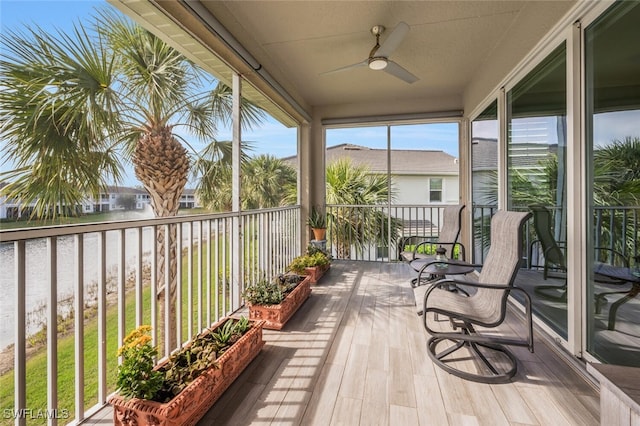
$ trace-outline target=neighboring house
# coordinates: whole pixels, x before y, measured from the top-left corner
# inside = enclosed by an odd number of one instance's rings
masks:
[[[147,192],[141,189],[137,188],[114,186],[107,186],[105,192],[101,192],[95,200],[93,197],[88,197],[83,207],[83,213],[106,212],[115,210],[136,209],[144,209],[145,205],[150,203],[149,196]]]
[[[392,183],[395,194],[394,204],[457,204],[459,200],[459,168],[458,159],[443,151],[429,150],[392,150],[390,152],[390,166]],[[387,174],[387,150],[371,148],[352,144],[340,144],[326,149],[326,165],[330,164],[338,159],[348,157],[357,165],[365,165],[375,174]]]
[[[458,159],[443,151],[429,150],[391,150],[390,152],[390,163],[392,184],[394,189],[395,197],[393,204],[415,205],[436,204],[459,204],[459,168]],[[326,166],[341,158],[350,158],[354,165],[366,165],[373,174],[387,174],[387,150],[345,143],[326,148]],[[282,159],[296,165],[296,156]]]
[[[7,197],[3,194],[2,189],[5,185],[6,187],[6,182],[0,182],[0,219],[7,218],[8,216],[7,210],[8,208],[8,202]]]
[[[135,202],[134,209],[138,210],[143,209],[151,203],[150,196],[145,189],[126,187],[112,186],[108,186],[105,192],[100,194],[98,200],[89,199],[87,204],[85,204],[85,213],[102,211],[123,210]],[[185,189],[180,199],[180,209],[190,209],[200,206],[194,189]],[[94,210],[87,210],[92,207]]]
[[[199,201],[196,195],[196,191],[193,189],[187,189],[185,188],[182,195],[180,199],[180,209],[189,209],[193,208],[200,207]]]

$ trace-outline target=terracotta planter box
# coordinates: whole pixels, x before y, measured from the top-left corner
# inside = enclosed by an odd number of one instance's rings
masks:
[[[280,330],[310,295],[311,291],[310,283],[310,278],[308,275],[292,292],[288,294],[284,300],[279,305],[254,305],[247,303],[249,310],[249,318],[253,320],[265,320],[264,328],[275,330]]]
[[[329,270],[330,266],[330,264],[327,265],[312,267],[306,267],[305,270],[305,275],[306,275],[311,278],[310,279],[312,284],[316,284],[323,275]]]
[[[254,321],[251,328],[217,360],[219,368],[211,368],[203,373],[190,384],[178,395],[169,402],[161,403],[149,400],[134,398],[127,400],[116,394],[110,397],[107,401],[113,406],[114,420],[114,425],[161,426],[182,426],[195,425],[231,384],[257,355],[265,344],[262,338],[263,321]],[[226,318],[210,328],[215,329],[224,323]],[[166,361],[155,367],[160,368]]]

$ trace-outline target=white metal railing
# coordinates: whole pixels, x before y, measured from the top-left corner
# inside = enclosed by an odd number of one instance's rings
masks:
[[[385,205],[327,205],[328,218],[327,245],[333,256],[339,259],[344,258],[355,260],[378,260],[394,261],[398,259],[403,239],[410,236],[437,237],[442,219],[443,209],[448,205],[415,205],[393,204],[391,206]]]
[[[3,303],[3,316],[0,320],[0,347],[14,344],[14,407],[0,407],[0,411],[13,413],[16,425],[26,424],[26,419],[35,413],[49,417],[48,424],[57,424],[57,418],[73,418],[80,422],[103,405],[115,385],[110,381],[117,363],[116,350],[128,331],[142,324],[152,325],[154,344],[163,343],[161,351],[165,355],[212,323],[240,308],[243,304],[241,293],[245,285],[283,271],[291,260],[300,253],[300,208],[295,206],[237,213],[185,216],[155,219],[0,231],[0,292],[5,298],[10,297],[13,303]],[[27,376],[34,376],[27,361],[27,340],[45,333],[47,353],[46,375],[38,377],[39,383],[27,382]],[[175,301],[176,330],[169,330],[168,314],[171,301],[166,297],[163,307],[156,294],[171,283],[170,262],[157,263],[172,257],[177,260],[175,272],[179,283]],[[73,355],[61,354],[58,328],[64,323],[73,326]],[[31,396],[34,387],[46,385],[47,397],[40,407]],[[164,253],[158,253],[157,236],[175,234],[175,245],[164,244]],[[61,383],[61,366],[73,366],[72,383]],[[75,389],[72,401],[61,402],[66,396],[58,393],[60,387]],[[177,344],[172,348],[165,337],[169,331],[175,331]],[[97,342],[96,360],[87,359],[88,349]],[[233,247],[233,233],[240,234],[240,247]],[[164,278],[163,282],[157,282],[160,272]],[[165,316],[159,314],[164,308]]]
[[[640,254],[640,208],[632,206],[594,206],[593,211],[593,228],[592,235],[594,247],[605,248],[611,253],[615,252],[620,254],[623,258],[628,260],[634,258]],[[490,244],[490,219],[497,210],[497,206],[487,205],[474,205],[472,209],[473,213],[473,263],[482,263]],[[544,264],[544,252],[533,227],[533,218],[526,223],[524,235],[526,249],[527,262],[530,267],[539,267]],[[557,207],[548,207],[554,217],[562,210]],[[565,248],[566,241],[558,240],[557,242],[563,251]],[[526,206],[516,206],[513,210],[528,211]]]

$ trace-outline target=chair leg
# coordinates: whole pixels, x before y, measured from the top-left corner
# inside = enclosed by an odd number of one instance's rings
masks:
[[[613,303],[610,309],[608,323],[608,330],[615,330],[615,325],[616,317],[618,308],[623,304],[636,297],[640,292],[640,284],[634,284],[631,290],[623,297],[619,300]]]
[[[547,298],[554,299],[560,301],[567,301],[567,288],[566,284],[561,286],[552,285],[536,286],[534,289],[534,293],[540,296]],[[546,292],[551,291],[555,293],[560,292],[560,294],[550,294]]]
[[[605,298],[609,295],[617,294],[621,294],[625,295],[629,293],[629,289],[625,291],[615,291],[605,292],[599,293],[594,295],[595,299],[595,312],[596,314],[600,314],[603,306],[607,304],[607,298]]]
[[[449,337],[445,338],[435,336],[430,338],[427,342],[427,347],[430,359],[437,365],[445,371],[451,374],[464,379],[481,383],[497,384],[509,382],[512,377],[517,373],[517,361],[514,355],[503,345],[497,344],[473,342],[466,342],[461,334],[461,339],[455,342],[454,346],[446,349],[441,352],[437,352],[439,344],[445,341],[454,341]],[[444,358],[463,347],[469,347],[479,358],[488,370],[486,374],[480,373],[473,373],[461,370],[455,367]],[[503,355],[506,366],[500,369],[493,363],[481,352],[479,347],[481,347]]]
[[[564,284],[558,285],[542,285],[534,287],[534,293],[542,297],[560,301],[567,301],[567,283],[565,278]],[[547,269],[545,265],[544,279],[547,280]],[[549,293],[550,290],[553,293]]]
[[[567,301],[567,285],[566,278],[564,284],[560,285],[546,285],[536,286],[534,289],[534,293],[538,294],[539,296],[560,301]],[[548,279],[549,269],[549,265],[545,262],[543,273],[543,278],[545,281]],[[550,290],[552,293],[548,293]],[[556,293],[561,292],[558,294]]]

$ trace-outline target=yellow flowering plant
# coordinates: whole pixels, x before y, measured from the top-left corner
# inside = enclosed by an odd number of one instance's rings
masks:
[[[118,366],[117,388],[119,393],[126,398],[135,398],[152,399],[161,388],[163,384],[164,378],[163,373],[153,370],[155,363],[155,358],[158,353],[157,349],[151,343],[150,326],[143,325],[132,331],[124,340],[123,345],[118,350],[118,356],[122,356],[122,363]]]

